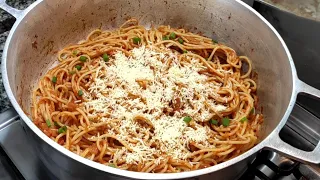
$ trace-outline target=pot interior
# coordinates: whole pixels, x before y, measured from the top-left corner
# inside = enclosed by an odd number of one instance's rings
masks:
[[[199,32],[233,48],[240,55],[247,55],[253,62],[254,69],[258,74],[258,96],[265,116],[264,131],[261,140],[265,138],[278,124],[286,111],[290,101],[293,85],[292,69],[286,52],[281,42],[270,28],[252,12],[236,1],[216,0],[204,0],[200,1],[186,0],[152,0],[140,0],[136,1],[126,0],[97,0],[89,1],[85,0],[69,1],[65,0],[57,1],[45,0],[38,3],[21,21],[13,33],[8,49],[6,62],[9,82],[15,98],[26,114],[30,117],[31,94],[40,77],[57,61],[56,52],[65,46],[86,38],[89,32],[97,28],[112,29],[119,27],[124,21],[132,17],[138,18],[142,24],[148,27],[152,25],[169,25],[173,27],[183,27],[193,32]]]

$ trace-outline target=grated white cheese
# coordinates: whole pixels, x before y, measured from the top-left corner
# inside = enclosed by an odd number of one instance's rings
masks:
[[[131,150],[122,149],[117,151],[114,155],[117,159],[123,159],[129,164],[136,164],[140,162],[157,159],[155,163],[160,163],[161,157],[157,158],[156,154],[166,153],[174,159],[185,159],[189,153],[188,146],[190,142],[202,143],[202,145],[207,145],[208,131],[205,127],[198,127],[195,129],[187,126],[183,119],[186,116],[190,116],[196,121],[203,121],[208,119],[213,112],[205,105],[205,101],[217,111],[222,111],[228,108],[221,104],[216,104],[213,100],[208,98],[210,93],[214,90],[218,90],[221,85],[214,85],[206,82],[208,76],[197,73],[204,68],[199,60],[192,58],[186,59],[192,63],[179,62],[178,55],[169,50],[165,52],[160,53],[149,48],[142,46],[131,51],[132,56],[127,57],[123,52],[117,52],[110,60],[107,65],[102,59],[92,84],[84,96],[87,100],[84,105],[91,116],[101,114],[108,114],[108,116],[98,119],[101,121],[108,121],[116,119],[120,120],[120,123],[116,124],[117,128],[112,128],[108,129],[108,133],[127,143]],[[180,105],[179,110],[173,112],[173,115],[165,114],[164,110],[169,110],[171,104],[175,102],[179,97]],[[149,120],[153,127],[145,127],[133,118],[139,115]],[[151,134],[148,140],[150,144],[154,142],[160,142],[160,146],[156,149],[146,145],[143,139],[147,133]],[[140,82],[146,83],[146,87],[141,86]],[[131,135],[138,133],[138,137]],[[133,138],[129,142],[128,138]],[[152,128],[153,132],[148,129]]]
[[[207,138],[207,131],[205,127],[197,127],[197,129],[196,130],[190,127],[187,127],[185,131],[184,130],[184,135],[183,135],[186,139],[196,142],[202,142],[204,141],[202,140]]]

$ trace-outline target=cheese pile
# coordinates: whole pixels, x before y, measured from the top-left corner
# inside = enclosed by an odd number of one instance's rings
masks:
[[[221,111],[227,108],[220,104],[216,104],[213,100],[209,98],[209,94],[213,94],[214,90],[218,90],[220,86],[207,81],[208,77],[197,72],[206,68],[198,59],[188,56],[175,53],[167,49],[162,52],[158,52],[153,49],[142,46],[132,50],[129,58],[122,52],[118,52],[112,57],[108,63],[101,60],[92,84],[89,89],[84,95],[87,100],[84,104],[87,112],[90,112],[89,117],[99,114],[105,115],[98,121],[109,121],[112,119],[119,119],[121,123],[117,125],[118,132],[115,128],[109,128],[108,133],[127,143],[131,150],[125,148],[118,150],[114,156],[122,157],[129,164],[134,164],[155,159],[155,154],[165,154],[170,156],[174,159],[186,159],[190,153],[189,148],[189,143],[194,142],[207,146],[209,128],[198,125],[195,127],[190,127],[183,119],[187,116],[191,117],[195,122],[208,121],[212,115],[212,108],[216,111]],[[137,116],[141,116],[148,120],[152,125],[152,131],[147,127],[142,126],[139,122],[133,119]],[[152,143],[160,144],[160,147],[149,147]],[[150,137],[146,142],[143,139],[148,133]],[[179,60],[180,56],[186,56],[184,62]],[[128,138],[135,140],[135,143],[129,142]],[[156,162],[161,162],[159,157]],[[139,136],[134,136],[137,132]]]

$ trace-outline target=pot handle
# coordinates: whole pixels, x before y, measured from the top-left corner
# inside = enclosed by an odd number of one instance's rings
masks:
[[[320,164],[320,142],[318,142],[318,143],[314,150],[310,152],[304,151],[296,148],[283,141],[279,136],[280,129],[279,131],[273,132],[273,133],[270,138],[267,142],[266,147],[276,151],[285,155],[291,158],[299,161],[312,163],[316,164]],[[296,88],[298,93],[301,93],[312,96],[312,97],[320,99],[320,90],[317,89],[309,85],[298,79],[297,78],[296,84],[297,88]]]
[[[23,10],[19,10],[12,7],[6,4],[6,0],[0,0],[0,8],[4,10],[13,16],[17,19],[23,14]]]

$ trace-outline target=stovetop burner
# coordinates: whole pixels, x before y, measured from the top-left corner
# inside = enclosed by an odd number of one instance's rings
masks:
[[[265,180],[278,179],[282,177],[286,177],[289,179],[299,179],[304,178],[300,171],[299,172],[299,167],[300,163],[286,158],[281,157],[276,153],[269,151],[264,150],[259,153],[254,161],[248,168],[248,169],[245,173],[240,179],[240,180],[244,180],[258,178]],[[280,159],[282,161],[278,164],[272,161]]]
[[[33,147],[34,143],[27,135],[22,124],[23,122],[17,114],[13,108],[11,108],[0,115],[0,152],[1,156],[0,156],[2,164],[0,166],[4,166],[1,169],[4,171],[6,179],[10,180],[13,179],[39,180],[51,180],[57,179],[46,167],[40,160],[36,153],[35,149]],[[4,121],[6,117],[7,121]],[[0,173],[1,180],[3,176],[2,177]]]
[[[14,109],[11,108],[0,115],[0,178],[6,180],[23,179],[32,180],[57,179],[41,162],[33,148],[33,142],[28,137],[22,125],[23,122],[16,113]],[[256,155],[256,159],[248,166],[248,170],[240,177],[240,180],[271,180],[275,179],[288,180],[305,180],[320,179],[320,170],[319,166],[312,166],[300,163],[282,156],[274,152],[267,150],[263,150]],[[312,124],[312,121],[318,121],[320,120],[300,106],[296,105],[286,125],[280,133],[280,137],[285,141],[292,144],[295,147],[306,150],[312,150],[315,146],[320,136],[319,132],[313,131],[311,127],[305,125],[309,123]]]

